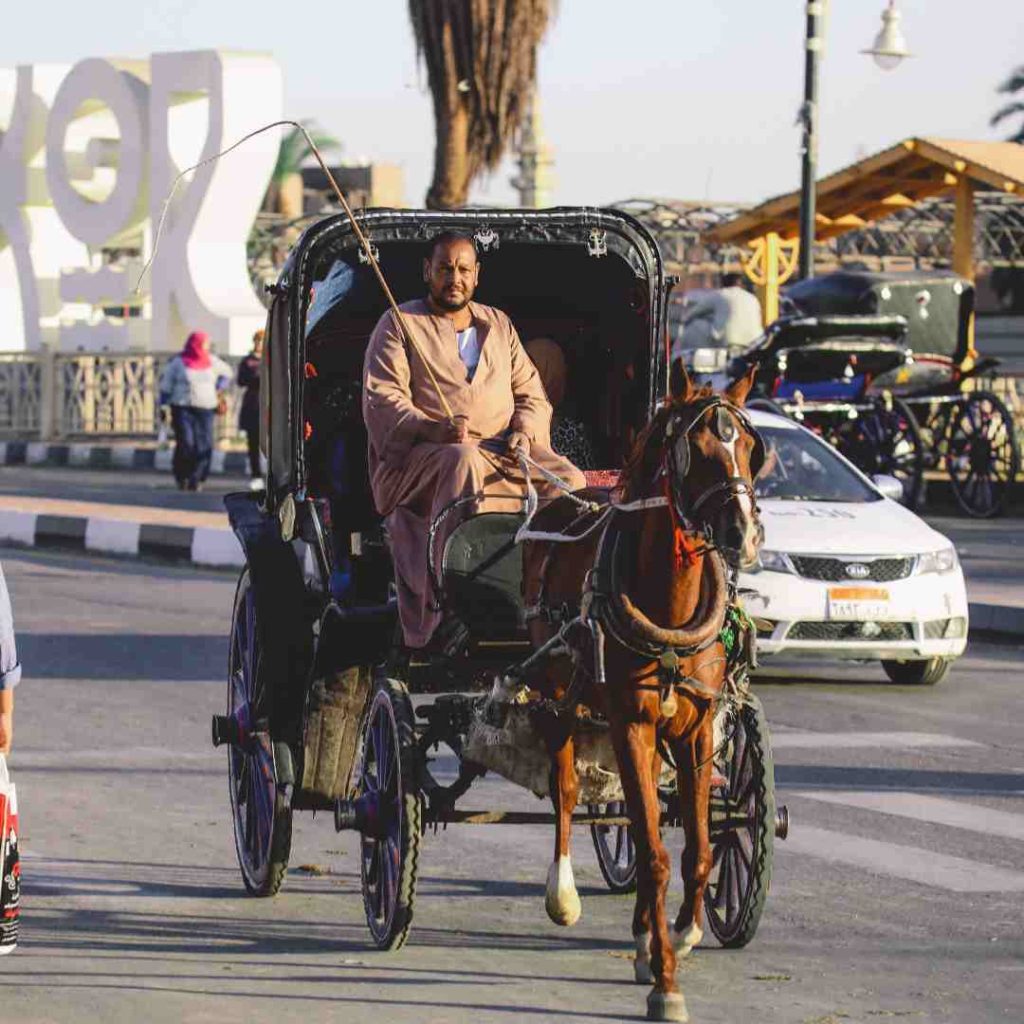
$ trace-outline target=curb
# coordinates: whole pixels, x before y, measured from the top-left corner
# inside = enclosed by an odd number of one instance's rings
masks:
[[[1014,639],[1024,639],[1024,607],[999,605],[984,603],[969,603],[969,633],[979,633]]]
[[[144,523],[95,517],[80,517],[2,510],[0,514],[0,543],[77,552],[87,552],[147,558],[208,568],[240,568],[245,564],[242,548],[229,527],[186,527]]]
[[[171,471],[172,449],[150,446],[71,444],[54,444],[42,442],[8,441],[0,443],[0,465],[19,465],[65,467],[100,469]],[[211,475],[248,476],[248,454],[243,451],[229,451],[214,448],[211,464]]]

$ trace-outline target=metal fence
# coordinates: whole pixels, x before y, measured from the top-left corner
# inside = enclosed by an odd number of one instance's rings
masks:
[[[163,367],[173,354],[128,353],[76,354],[26,353],[0,355],[0,439],[155,440],[158,429],[158,383]],[[216,419],[216,438],[219,443],[236,441],[239,437],[237,422],[241,391],[232,386],[227,393],[228,407],[226,414]],[[225,358],[235,373],[239,358]]]

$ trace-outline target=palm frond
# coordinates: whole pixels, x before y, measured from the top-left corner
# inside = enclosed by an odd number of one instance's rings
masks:
[[[1013,95],[1018,92],[1024,91],[1024,65],[1016,68],[1007,79],[998,86],[997,92]]]
[[[555,14],[558,0],[409,0],[409,11],[417,52],[426,69],[438,133],[434,180],[428,200],[440,203],[440,192],[452,193],[464,201],[469,183],[484,170],[496,167],[521,125],[535,83],[537,48]],[[460,182],[445,189],[440,181],[454,158],[460,159]],[[453,139],[456,131],[465,134],[465,141]],[[457,143],[461,152],[452,152],[452,143]]]
[[[297,128],[292,128],[281,141],[277,160],[271,179],[273,183],[279,184],[290,174],[300,171],[304,162],[312,153],[310,146],[302,132]],[[341,150],[342,144],[337,138],[324,131],[312,120],[306,120],[301,122],[317,147],[323,153],[336,152]]]

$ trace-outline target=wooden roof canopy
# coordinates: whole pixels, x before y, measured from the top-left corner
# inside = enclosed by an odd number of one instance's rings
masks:
[[[816,240],[823,240],[862,228],[901,209],[914,206],[923,199],[956,189],[967,194],[970,182],[995,190],[1024,196],[1024,145],[1010,142],[976,142],[927,138],[909,138],[886,150],[817,181]],[[704,237],[711,242],[743,245],[773,233],[783,242],[798,238],[800,193],[796,191],[767,201],[710,230]]]

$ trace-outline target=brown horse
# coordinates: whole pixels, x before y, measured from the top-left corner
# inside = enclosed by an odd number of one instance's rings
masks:
[[[554,860],[548,874],[546,909],[556,924],[573,924],[581,912],[570,860],[570,826],[579,791],[573,736],[580,715],[588,708],[607,718],[637,852],[637,892],[633,925],[636,981],[655,984],[647,999],[650,1020],[687,1020],[685,1002],[675,983],[676,956],[685,956],[702,938],[703,897],[711,866],[708,821],[713,749],[713,709],[725,679],[727,662],[720,636],[729,598],[728,568],[749,567],[755,561],[762,536],[752,484],[763,456],[763,445],[742,411],[754,374],[734,382],[720,395],[695,387],[678,364],[673,367],[671,393],[642,434],[622,475],[621,510],[608,518],[606,526],[575,543],[530,542],[526,545],[524,587],[533,645],[546,643],[581,607],[590,632],[581,624],[568,646],[579,653],[548,659],[540,689],[556,710],[544,717],[542,728],[552,760],[551,791],[556,819]],[[656,770],[661,763],[660,741],[676,763],[685,846],[681,865],[686,894],[670,935],[664,902],[672,869],[661,836]],[[568,499],[560,499],[534,519],[537,530],[577,532],[586,519]]]

